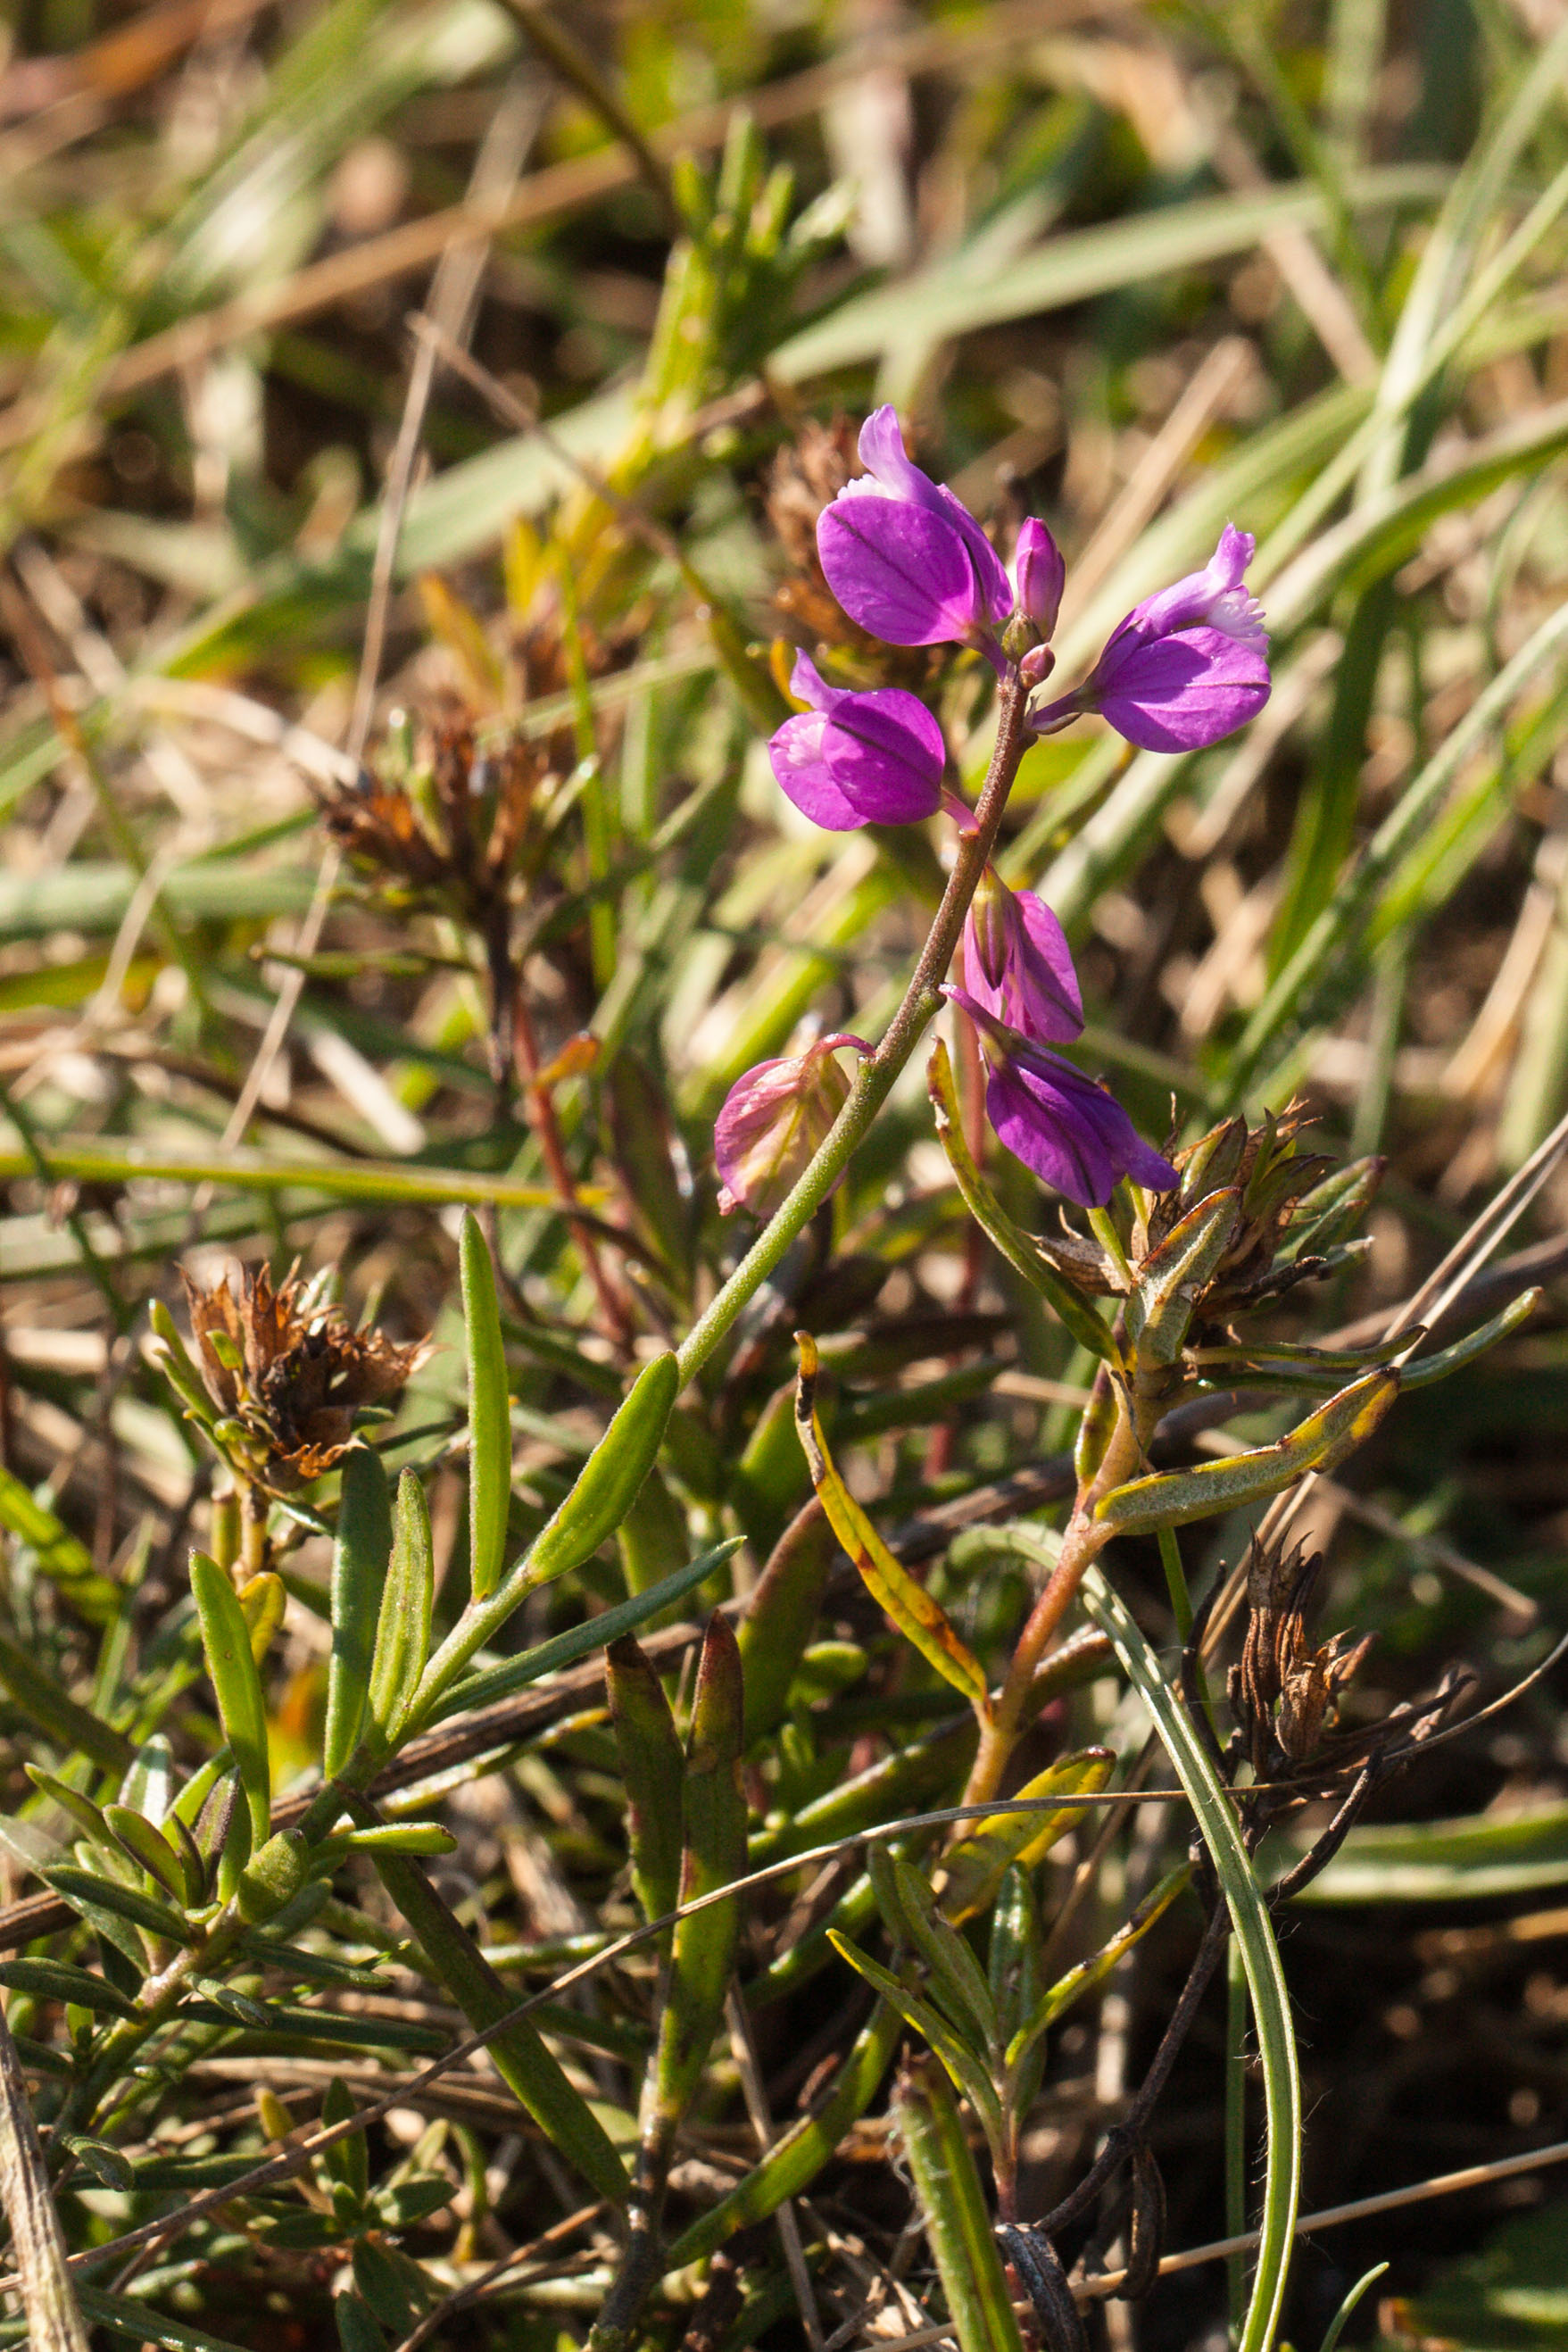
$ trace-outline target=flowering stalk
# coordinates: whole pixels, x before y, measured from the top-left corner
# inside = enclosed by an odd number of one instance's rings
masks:
[[[903,1001],[875,1052],[863,1063],[833,1127],[785,1200],[693,1328],[677,1354],[683,1385],[701,1370],[746,1306],[833,1189],[943,1000],[939,992],[969,907],[988,860],[1021,759],[1031,740],[1024,721],[1030,688],[1011,667],[1000,688],[998,733],[970,833],[960,835],[956,857],[942,900]]]

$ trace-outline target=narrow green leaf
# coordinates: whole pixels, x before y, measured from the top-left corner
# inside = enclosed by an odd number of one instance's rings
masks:
[[[112,1803],[105,1808],[103,1818],[111,1833],[127,1853],[156,1880],[177,1904],[187,1900],[185,1876],[177,1854],[161,1832],[132,1808]]]
[[[253,1843],[258,1851],[267,1841],[270,1826],[270,1775],[264,1699],[244,1614],[228,1575],[206,1555],[195,1550],[191,1557],[191,1579],[202,1631],[204,1649],[224,1728],[233,1754],[248,1809]]]
[[[684,1780],[685,1831],[679,1898],[685,1905],[719,1890],[743,1875],[747,1865],[746,1804],[739,1780],[744,1748],[744,1680],[736,1636],[724,1617],[716,1611],[706,1631],[695,1684]],[[644,2148],[654,2143],[667,2156],[677,2126],[698,2085],[729,1985],[741,1916],[739,1897],[676,1921],[664,1984],[656,2044],[646,2084],[641,2124]]]
[[[892,2109],[962,2352],[1022,2352],[1022,2342],[986,2199],[959,2113],[941,2077],[928,2067],[911,2069],[895,2085]]]
[[[880,2001],[852,2048],[831,2091],[814,2114],[801,2118],[785,2131],[759,2164],[677,2238],[668,2250],[666,2264],[673,2271],[704,2259],[737,2231],[767,2217],[787,2200],[803,2191],[832,2158],[846,2133],[867,2110],[883,2080],[904,2030],[904,2019],[891,2004]]]
[[[473,1599],[482,1602],[496,1590],[503,1570],[511,1477],[511,1435],[506,1364],[494,1271],[487,1244],[471,1211],[464,1215],[460,1241],[460,1274],[467,1354],[470,1439],[469,1460],[470,1572]]]
[[[496,2068],[556,2149],[600,2195],[620,2208],[626,2200],[630,2187],[622,2162],[597,2117],[526,2017],[503,2026],[488,2045]],[[372,1857],[379,1875],[420,1946],[473,2027],[486,2030],[517,2007],[517,1994],[504,1983],[429,1882],[416,1859],[381,1852]]]
[[[1331,1471],[1371,1434],[1398,1396],[1402,1376],[1391,1368],[1373,1371],[1330,1400],[1275,1444],[1178,1472],[1149,1475],[1114,1489],[1099,1504],[1095,1517],[1121,1535],[1143,1534],[1252,1505],[1281,1490],[1306,1470]]]
[[[404,1468],[399,1482],[390,1562],[382,1585],[368,1686],[368,1717],[377,1755],[391,1754],[400,1743],[428,1654],[434,1594],[434,1549],[428,1506],[422,1482],[413,1468]]]
[[[658,1674],[633,1637],[628,1633],[607,1647],[605,1664],[607,1693],[626,1795],[627,1828],[632,1885],[646,1920],[652,1921],[672,1912],[678,1899],[684,1837],[685,1758],[674,1718]]]
[[[102,1810],[78,1790],[39,1766],[28,1762],[24,1768],[34,1785],[73,1820],[88,1837],[105,1848],[113,1848],[114,1839]]]
[[[1009,2068],[1018,2065],[1034,2042],[1072,2004],[1104,1980],[1124,1955],[1142,1937],[1192,1879],[1192,1865],[1186,1862],[1171,1871],[1101,1948],[1052,1984],[1015,2032],[1006,2050],[1006,2062]]]
[[[988,2070],[984,2050],[973,2047],[934,2005],[915,1993],[898,1976],[863,1952],[846,1937],[834,1931],[829,1939],[841,1957],[877,1991],[929,2045],[961,2094],[967,2099],[993,2142],[1001,2130],[1001,2106]]]
[[[963,1693],[982,1722],[989,1720],[990,1702],[983,1668],[935,1600],[902,1567],[849,1492],[831,1460],[815,1409],[818,1360],[815,1343],[807,1333],[796,1333],[800,1362],[796,1401],[796,1424],[814,1487],[831,1528],[877,1602],[894,1624],[944,1679]]]
[[[988,1906],[1009,1866],[1032,1867],[1061,1835],[1082,1820],[1080,1809],[1065,1805],[1055,1811],[1010,1811],[1004,1807],[968,1826],[943,1857],[937,1888],[943,1915],[956,1926]],[[1024,1784],[1015,1794],[1031,1801],[1093,1793],[1107,1786],[1116,1761],[1111,1749],[1095,1747],[1063,1757]]]
[[[323,1740],[323,1773],[334,1779],[345,1769],[358,1743],[371,1680],[371,1661],[383,1591],[388,1588],[392,1539],[391,1496],[381,1454],[366,1444],[352,1446],[344,1461],[333,1553],[330,1592],[331,1641]]]
[[[584,1465],[570,1492],[528,1550],[486,1602],[471,1604],[431,1661],[418,1693],[413,1723],[424,1722],[473,1654],[494,1634],[528,1594],[583,1563],[614,1532],[632,1506],[657,1454],[681,1383],[678,1360],[673,1351],[664,1353],[645,1366]]]
[[[434,1711],[436,1719],[486,1705],[570,1664],[666,1612],[703,1584],[741,1548],[742,1538],[731,1538],[706,1550],[662,1582],[558,1635],[517,1658],[467,1679],[453,1689]]]
[[[155,1826],[162,1827],[172,1804],[176,1785],[172,1745],[166,1736],[158,1733],[138,1749],[131,1768],[122,1778],[119,1792],[120,1802],[139,1811]]]
[[[127,1921],[160,1937],[180,1944],[191,1940],[191,1932],[183,1916],[168,1904],[142,1889],[125,1885],[72,1864],[63,1864],[45,1869],[39,1874],[60,1895],[96,1925],[95,1912]]]
[[[1174,1363],[1182,1351],[1197,1295],[1214,1275],[1234,1234],[1241,1206],[1240,1190],[1233,1187],[1215,1192],[1185,1214],[1145,1261],[1125,1308],[1127,1331],[1142,1360],[1163,1367]]]
[[[1300,2189],[1301,2113],[1295,2046],[1288,1993],[1265,1898],[1245,1849],[1231,1803],[1200,1740],[1130,1613],[1096,1567],[1090,1567],[1081,1589],[1085,1609],[1109,1639],[1146,1706],[1191,1802],[1223,1890],[1246,1969],[1263,2071],[1267,2122],[1267,2170],[1252,2296],[1238,2352],[1269,2352],[1282,2312]]]
[[[431,1856],[446,1854],[455,1850],[457,1842],[453,1833],[438,1822],[415,1821],[353,1830],[346,1833],[344,1843],[347,1849],[372,1853],[384,1852]]]
[[[999,2044],[999,2025],[989,1987],[965,1939],[938,1911],[928,1883],[905,1861],[877,1842],[868,1850],[868,1870],[883,1919],[893,1936],[924,1961],[932,1977],[931,1994],[963,2037],[977,2051],[989,2052]]]
[[[1404,1389],[1417,1389],[1449,1377],[1485,1353],[1529,1319],[1542,1300],[1542,1290],[1538,1286],[1524,1290],[1494,1318],[1454,1344],[1429,1356],[1410,1360],[1401,1368],[1401,1384]]]
[[[119,2017],[133,2015],[134,2004],[102,1978],[67,1963],[47,1958],[11,1958],[0,1961],[0,1985],[11,1990]]]

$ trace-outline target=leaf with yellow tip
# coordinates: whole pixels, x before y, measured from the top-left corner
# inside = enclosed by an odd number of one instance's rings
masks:
[[[810,1335],[796,1333],[800,1362],[796,1401],[797,1427],[814,1487],[833,1532],[886,1615],[946,1681],[962,1693],[984,1725],[990,1720],[990,1703],[984,1671],[936,1601],[902,1567],[849,1492],[831,1458],[814,1407],[820,1359]]]

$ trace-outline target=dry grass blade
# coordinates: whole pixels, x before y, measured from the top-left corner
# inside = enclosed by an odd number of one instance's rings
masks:
[[[89,2352],[89,2336],[68,2270],[66,2246],[16,2046],[7,2022],[0,2016],[0,2197],[11,2226],[16,2272],[16,2282],[29,2325],[32,2352]]]

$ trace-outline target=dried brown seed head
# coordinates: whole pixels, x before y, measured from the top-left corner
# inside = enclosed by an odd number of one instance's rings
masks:
[[[356,1416],[368,1408],[391,1403],[428,1353],[428,1341],[397,1345],[375,1329],[354,1330],[339,1307],[316,1303],[308,1286],[293,1273],[276,1289],[266,1267],[245,1275],[237,1298],[226,1275],[209,1291],[184,1276],[193,1335],[204,1381],[219,1412],[239,1425],[247,1470],[259,1484],[282,1493],[319,1477],[340,1462],[353,1439]]]

